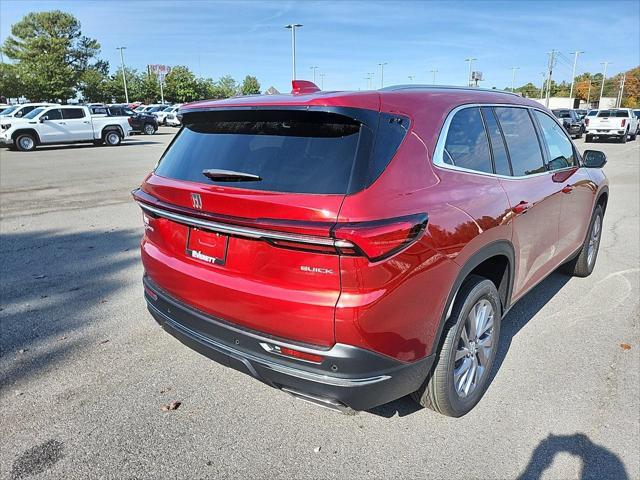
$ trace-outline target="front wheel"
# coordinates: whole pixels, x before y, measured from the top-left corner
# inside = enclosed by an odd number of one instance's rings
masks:
[[[104,135],[104,143],[109,146],[117,146],[121,144],[122,138],[121,134],[118,131],[112,130],[107,132]]]
[[[149,123],[148,123],[144,125],[143,132],[146,135],[152,135],[155,133],[155,129],[153,125]]]
[[[15,144],[16,148],[20,151],[31,151],[35,150],[36,146],[36,141],[33,135],[28,133],[24,133],[17,136],[15,140]]]
[[[448,416],[459,417],[469,412],[481,399],[488,387],[490,375],[497,351],[501,319],[501,305],[496,287],[492,281],[479,276],[472,275],[464,282],[459,291],[448,323],[443,333],[444,337],[432,371],[423,386],[412,397],[421,405]]]

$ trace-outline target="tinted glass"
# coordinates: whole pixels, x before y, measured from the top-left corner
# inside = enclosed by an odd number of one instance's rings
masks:
[[[36,108],[24,116],[25,119],[31,119],[40,114],[44,109],[43,107],[40,107]]]
[[[106,107],[92,107],[91,110],[92,110],[92,114],[97,115],[105,115],[108,113]]]
[[[62,119],[62,115],[60,109],[51,109],[44,113],[43,118],[45,118],[48,120],[58,120]]]
[[[85,117],[85,113],[84,109],[78,108],[70,108],[66,109],[62,109],[63,118],[66,119],[78,119],[83,118]]]
[[[567,110],[553,110],[554,115],[559,118],[571,118],[571,113]]]
[[[481,172],[493,173],[488,141],[479,108],[466,108],[456,113],[450,123],[445,144],[444,161],[455,166]]]
[[[597,116],[600,117],[627,117],[629,116],[628,111],[620,110],[603,110],[598,112]]]
[[[539,111],[534,111],[540,125],[548,150],[549,158],[548,166],[550,170],[554,170],[571,167],[577,164],[574,150],[570,141],[564,132],[564,129],[558,125],[555,121],[545,114]]]
[[[523,108],[498,107],[494,110],[502,129],[508,149],[514,176],[520,176],[529,175],[545,171],[542,155],[534,126],[527,110]]]
[[[184,127],[177,136],[162,158],[155,172],[161,176],[209,184],[228,185],[238,188],[283,192],[333,194],[347,192],[360,136],[360,124],[344,116],[319,112],[262,112],[211,113]],[[230,183],[212,181],[201,172],[207,169],[221,169],[258,175],[263,180]]]
[[[587,113],[587,116],[596,116],[598,113],[598,111],[596,110],[592,110]]]
[[[0,116],[7,116],[13,112],[19,107],[17,106],[13,106],[7,108],[0,113]]]
[[[482,112],[490,140],[493,156],[495,168],[495,173],[503,175],[511,175],[511,169],[501,130],[491,107],[482,107]]]

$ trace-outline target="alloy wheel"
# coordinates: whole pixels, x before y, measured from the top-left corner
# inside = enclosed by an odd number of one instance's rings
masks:
[[[31,150],[34,146],[34,140],[30,137],[25,135],[25,136],[20,137],[19,142],[21,149],[26,150]]]
[[[600,239],[601,227],[602,220],[600,215],[597,215],[595,219],[589,239],[588,249],[587,254],[587,262],[590,267],[593,263],[598,249]]]
[[[494,335],[494,311],[490,301],[481,298],[470,310],[462,328],[455,355],[453,372],[455,393],[461,398],[466,398],[473,393],[484,380],[488,372],[488,366],[490,362],[495,342]]]

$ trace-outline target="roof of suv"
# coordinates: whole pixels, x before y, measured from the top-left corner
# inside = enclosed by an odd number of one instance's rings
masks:
[[[399,85],[373,91],[316,91],[311,93],[270,95],[258,95],[234,97],[222,100],[205,100],[182,105],[181,110],[220,108],[232,107],[279,106],[338,106],[379,110],[388,101],[393,104],[398,96],[409,97],[416,100],[442,99],[446,97],[449,102],[461,104],[472,103],[495,103],[518,104],[541,107],[540,104],[510,92],[464,87],[420,85]]]

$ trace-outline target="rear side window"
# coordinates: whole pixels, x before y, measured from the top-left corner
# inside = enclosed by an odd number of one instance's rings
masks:
[[[548,150],[549,158],[548,166],[550,170],[556,170],[571,167],[577,164],[574,150],[570,141],[567,137],[563,128],[558,125],[555,121],[545,114],[539,111],[535,111],[534,113],[538,120]]]
[[[533,123],[527,109],[522,108],[500,107],[495,107],[495,112],[503,132],[508,149],[514,176],[524,176],[544,172],[545,168],[540,147]]]
[[[444,162],[452,165],[471,170],[488,173],[493,173],[489,146],[483,122],[481,117],[479,108],[465,108],[456,113],[452,119],[448,130],[444,150]]]
[[[490,140],[495,169],[495,173],[508,176],[512,175],[508,157],[502,133],[492,108],[490,107],[482,107],[482,112],[487,130]]]
[[[229,111],[193,112],[184,115],[184,127],[164,154],[155,172],[159,176],[202,183],[277,192],[325,194],[345,194],[370,184],[386,166],[406,131],[407,124],[379,121],[389,129],[402,132],[400,138],[391,139],[396,145],[391,153],[374,142],[373,133],[377,128],[378,112],[371,112],[375,125],[367,125],[344,115],[319,111],[293,110],[231,110]],[[260,176],[261,180],[230,183],[212,180],[202,173],[209,169],[226,170]],[[381,155],[387,155],[382,165],[375,159]],[[354,187],[356,177],[362,182]],[[372,172],[372,166],[380,170]]]
[[[84,109],[78,108],[70,108],[66,109],[62,109],[62,114],[64,119],[78,119],[83,118],[85,117],[85,113]]]

